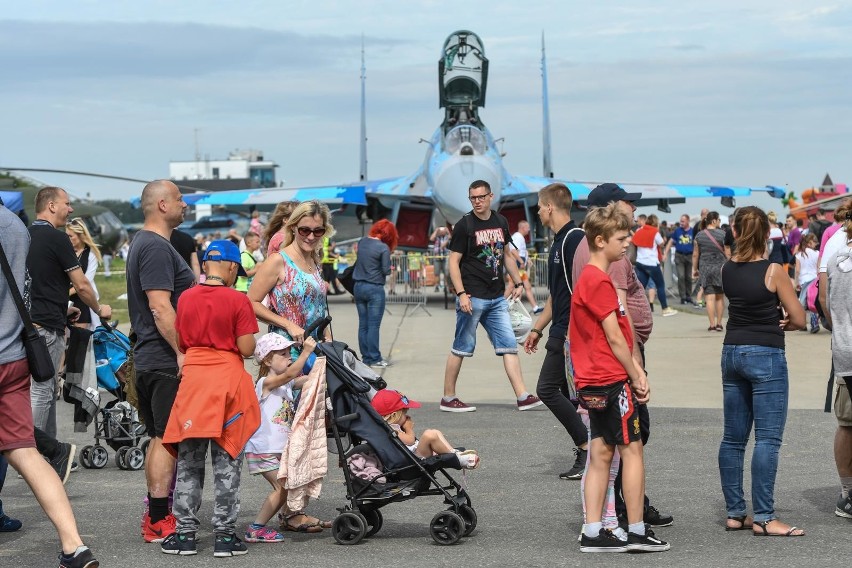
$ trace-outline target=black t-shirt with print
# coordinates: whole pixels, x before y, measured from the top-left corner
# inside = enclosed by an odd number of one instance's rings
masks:
[[[27,269],[32,280],[30,290],[31,309],[30,316],[33,322],[53,331],[62,332],[66,326],[70,284],[69,271],[81,268],[67,233],[54,227],[49,223],[39,219],[29,227],[31,242],[27,258]]]
[[[474,297],[484,299],[494,299],[503,295],[505,289],[503,277],[503,262],[504,248],[511,240],[506,219],[501,215],[492,210],[488,220],[481,220],[472,212],[467,213],[454,227],[449,246],[451,251],[463,254],[460,265],[462,282],[465,291]]]

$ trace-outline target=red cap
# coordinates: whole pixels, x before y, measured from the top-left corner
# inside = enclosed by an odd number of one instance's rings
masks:
[[[376,411],[382,416],[386,416],[404,408],[420,408],[421,404],[417,401],[411,400],[401,393],[395,390],[389,389],[383,389],[376,393],[371,402]]]

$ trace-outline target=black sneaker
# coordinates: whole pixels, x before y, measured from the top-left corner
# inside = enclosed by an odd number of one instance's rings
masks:
[[[161,551],[166,554],[177,555],[197,555],[196,542],[196,537],[195,533],[186,533],[173,533],[167,536],[161,543]]]
[[[841,497],[836,504],[835,515],[839,517],[849,518],[852,519],[852,495],[845,498]]]
[[[670,544],[655,537],[654,533],[650,530],[646,530],[646,535],[639,535],[632,532],[628,533],[628,538],[626,546],[627,551],[648,552],[656,552],[665,551],[670,549]]]
[[[69,557],[60,552],[59,559],[59,568],[97,568],[100,566],[99,562],[88,548],[85,547],[81,550],[75,551],[74,555]]]
[[[560,479],[569,480],[580,480],[585,472],[588,450],[578,448],[574,448],[575,456],[575,461],[570,470],[559,475]]]
[[[580,539],[580,551],[584,553],[617,553],[626,552],[628,549],[625,542],[620,540],[608,529],[601,528],[598,537],[590,538],[583,533]]]
[[[646,524],[655,527],[665,527],[673,524],[673,517],[670,515],[662,514],[653,506],[648,505],[644,512],[643,519]]]
[[[73,459],[76,453],[76,445],[67,443],[59,443],[59,447],[56,456],[49,460],[50,465],[54,468],[63,484],[66,483],[70,475]]]
[[[220,534],[215,536],[214,553],[214,557],[227,557],[247,554],[248,550],[245,544],[234,534]]]

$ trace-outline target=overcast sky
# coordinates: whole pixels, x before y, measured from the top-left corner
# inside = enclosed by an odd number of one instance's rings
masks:
[[[194,129],[199,129],[200,154],[222,159],[235,148],[257,148],[280,165],[278,176],[290,186],[348,182],[358,178],[360,34],[366,41],[369,176],[379,178],[409,174],[423,161],[425,148],[417,139],[429,138],[443,116],[437,107],[437,62],[445,36],[457,29],[470,29],[481,36],[491,64],[486,107],[480,116],[495,137],[505,137],[506,166],[512,173],[541,175],[541,124],[540,37],[546,33],[555,175],[572,180],[788,186],[799,194],[830,172],[836,182],[852,183],[850,136],[852,132],[852,1],[722,0],[700,3],[680,0],[435,2],[293,0],[225,2],[193,1],[30,1],[4,4],[0,21],[1,116],[0,165],[82,170],[147,179],[167,177],[169,160],[192,160],[195,154]],[[64,186],[79,195],[126,198],[140,193],[141,185],[35,173],[39,179]]]

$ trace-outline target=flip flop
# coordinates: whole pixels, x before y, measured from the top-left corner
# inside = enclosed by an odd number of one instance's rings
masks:
[[[729,532],[738,531],[748,530],[753,529],[753,524],[747,524],[746,522],[749,518],[746,514],[746,516],[736,517],[727,517],[728,520],[739,522],[739,526],[735,527],[729,526],[726,521],[726,524],[725,530]]]
[[[754,537],[755,536],[790,537],[797,537],[804,536],[805,534],[804,530],[794,526],[784,533],[768,533],[767,525],[774,520],[763,522],[757,521],[753,521],[754,527],[760,527],[762,532],[753,532]],[[800,533],[795,535],[796,531],[803,531]]]

